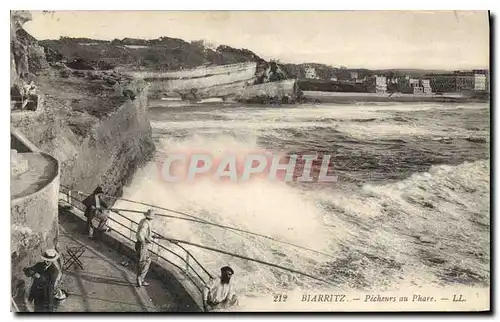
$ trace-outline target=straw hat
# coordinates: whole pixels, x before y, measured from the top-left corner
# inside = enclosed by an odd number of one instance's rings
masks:
[[[42,259],[43,259],[47,261],[56,261],[59,257],[59,256],[58,252],[54,249],[48,249],[41,255]]]
[[[153,219],[155,216],[155,211],[153,209],[149,209],[145,214],[145,217],[148,219]]]

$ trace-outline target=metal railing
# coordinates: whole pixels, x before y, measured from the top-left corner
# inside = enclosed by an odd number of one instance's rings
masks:
[[[191,281],[201,294],[203,294],[203,288],[213,276],[208,271],[186,248],[179,244],[177,240],[165,237],[154,231],[152,235],[159,237],[152,241],[151,251],[153,259],[161,266],[162,261],[169,263],[181,271],[186,278]],[[133,244],[137,241],[135,237],[139,223],[121,213],[128,211],[123,209],[119,211],[110,210],[109,225],[113,232],[117,234],[125,240]],[[75,191],[61,185],[59,192],[62,196],[59,200],[83,212],[84,212],[86,207],[81,202],[88,196],[78,191]],[[134,209],[130,213],[138,213]]]
[[[11,297],[11,312],[20,312],[20,311],[14,299],[14,298]]]
[[[162,260],[167,262],[184,272],[187,277],[197,288],[203,294],[203,288],[207,283],[206,278],[214,278],[187,249],[183,245],[205,250],[264,265],[300,275],[328,285],[338,287],[336,282],[317,277],[312,274],[278,264],[269,262],[262,259],[253,258],[233,252],[190,242],[185,240],[180,240],[172,238],[167,238],[157,233],[154,233],[160,238],[159,242],[154,240],[152,252],[158,261]],[[331,258],[332,255],[306,247],[275,239],[271,237],[249,231],[244,230],[211,222],[199,217],[186,213],[150,204],[127,199],[114,197],[108,195],[105,197],[115,200],[119,200],[150,208],[158,209],[184,216],[184,217],[155,213],[159,216],[167,218],[171,218],[215,226],[223,229],[227,229],[234,232],[241,232],[268,239],[291,246],[326,256]],[[112,208],[108,211],[118,216],[108,218],[115,227],[111,227],[124,241],[135,242],[136,227],[138,227],[138,223],[132,219],[125,216],[120,212],[126,212],[132,214],[143,214],[144,211],[137,210]],[[87,195],[81,192],[73,190],[66,186],[61,185],[60,193],[65,197],[61,200],[83,211],[86,208],[82,202]],[[160,243],[163,241],[168,243]]]

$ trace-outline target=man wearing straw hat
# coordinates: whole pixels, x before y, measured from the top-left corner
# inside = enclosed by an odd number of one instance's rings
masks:
[[[59,256],[58,252],[54,249],[47,249],[41,256],[43,262],[36,263],[35,265],[24,270],[26,275],[34,278],[30,291],[28,299],[30,302],[34,300],[35,312],[54,312],[54,291],[56,282],[60,279],[61,272],[55,262],[58,260]]]
[[[149,209],[145,214],[145,218],[140,221],[136,235],[136,240],[135,249],[138,255],[137,278],[137,287],[146,286],[150,284],[144,280],[147,273],[149,269],[151,262],[151,258],[149,252],[151,243],[153,238],[152,233],[151,222],[155,216],[155,213],[153,209]]]

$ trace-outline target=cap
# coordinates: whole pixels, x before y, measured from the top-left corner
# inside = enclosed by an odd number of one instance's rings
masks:
[[[145,214],[145,217],[149,219],[153,219],[155,215],[155,211],[153,209],[149,209]]]
[[[226,271],[233,275],[234,274],[234,270],[230,267],[229,266],[225,266],[221,268],[221,273],[226,272]]]

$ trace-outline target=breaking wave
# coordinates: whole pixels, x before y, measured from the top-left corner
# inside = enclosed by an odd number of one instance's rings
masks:
[[[485,138],[490,136],[485,106],[470,106],[424,104],[392,105],[375,104],[364,106],[291,108],[287,109],[269,108],[253,109],[217,107],[176,112],[155,110],[152,115],[152,125],[159,153],[167,153],[181,149],[208,151],[215,155],[231,150],[243,154],[260,149],[276,151],[335,151],[335,161],[342,180],[335,184],[300,184],[254,180],[241,184],[200,181],[193,183],[172,183],[162,181],[156,162],[151,162],[136,174],[130,186],[124,189],[124,197],[192,214],[205,220],[254,232],[319,251],[314,252],[254,236],[206,225],[174,219],[159,218],[155,225],[163,235],[221,249],[305,272],[331,281],[335,287],[325,285],[309,278],[278,269],[197,248],[188,247],[198,260],[216,276],[221,266],[229,264],[235,269],[235,286],[244,309],[257,309],[261,298],[269,299],[271,293],[325,288],[329,290],[397,290],[413,285],[489,285],[490,242],[489,157]],[[116,207],[131,208],[131,204],[120,201]],[[447,116],[439,118],[443,110]]]
[[[209,182],[185,183],[165,183],[159,176],[156,164],[151,163],[136,175],[131,185],[124,192],[125,197],[192,214],[209,221],[255,232],[329,254],[325,256],[257,237],[191,222],[162,218],[154,225],[163,235],[209,246],[296,269],[329,279],[341,289],[397,289],[405,284],[418,283],[442,285],[449,283],[470,284],[486,284],[489,278],[489,161],[478,161],[457,166],[432,166],[429,172],[414,174],[409,178],[395,183],[380,185],[365,184],[361,188],[323,187],[312,188],[292,186],[281,182],[255,181],[243,184]],[[274,292],[325,287],[312,279],[228,256],[193,248],[191,252],[215,275],[221,266],[229,264],[235,269],[236,290],[240,295],[253,297],[267,297]],[[162,150],[184,147],[197,148],[219,152],[222,148],[233,147],[242,151],[256,148],[255,142],[239,142],[231,137],[205,139],[199,137],[189,140],[162,140]],[[147,208],[135,207],[140,211]]]

